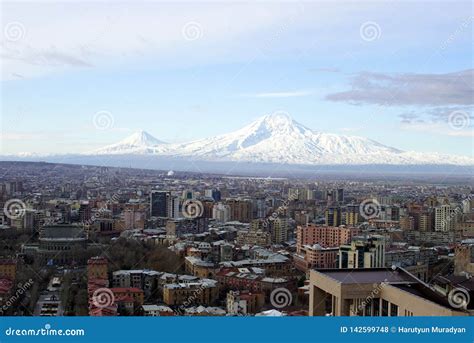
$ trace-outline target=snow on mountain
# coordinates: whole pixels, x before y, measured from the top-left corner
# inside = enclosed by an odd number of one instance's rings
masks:
[[[406,152],[363,137],[332,134],[314,131],[295,121],[285,113],[274,113],[260,118],[239,130],[230,133],[180,144],[165,144],[143,131],[135,134],[120,142],[95,151],[94,154],[150,154],[162,156],[193,159],[207,161],[231,161],[296,164],[314,165],[331,164],[377,164],[403,165],[418,164],[447,164],[474,165],[474,157],[450,156],[433,153],[428,154],[413,152]]]
[[[176,148],[176,153],[182,156],[190,156],[214,160],[219,159],[258,162],[270,162],[308,164],[316,163],[325,156],[333,154],[344,155],[357,154],[357,155],[397,153],[401,151],[361,137],[352,137],[340,135],[315,132],[292,119],[288,115],[277,113],[262,117],[241,129],[231,133],[183,144]]]
[[[111,154],[115,155],[120,154],[141,154],[154,153],[156,148],[162,145],[166,145],[166,143],[159,140],[154,137],[145,131],[141,130],[134,133],[128,137],[121,141],[115,144],[109,145],[102,148],[87,154],[98,155],[107,155]]]

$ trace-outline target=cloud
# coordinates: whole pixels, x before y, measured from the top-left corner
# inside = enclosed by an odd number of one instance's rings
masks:
[[[451,106],[449,107],[438,107],[428,108],[421,111],[411,111],[402,113],[398,115],[402,123],[406,124],[427,123],[449,123],[450,119],[453,115],[458,114],[462,114],[464,117],[469,118],[470,122],[474,124],[474,117],[473,115],[474,107],[470,106]]]
[[[401,129],[406,130],[415,131],[423,133],[429,133],[437,135],[443,135],[455,137],[466,137],[470,138],[474,137],[474,120],[473,111],[474,107],[470,106],[453,106],[451,107],[440,107],[428,108],[422,111],[413,111],[402,113],[398,116],[401,120]]]
[[[58,51],[54,46],[47,49],[35,49],[30,46],[27,46],[22,49],[18,49],[3,45],[2,53],[0,55],[2,59],[13,60],[32,65],[55,66],[91,67],[93,66],[86,61],[72,55]],[[18,74],[13,72],[12,74]]]
[[[474,105],[473,89],[474,69],[467,70],[442,74],[419,74],[413,73],[395,74],[391,74],[368,72],[362,72],[354,76],[351,81],[351,90],[330,94],[326,96],[326,100],[359,104],[372,104],[388,106],[439,106],[462,105]]]
[[[294,91],[270,92],[264,92],[252,94],[243,94],[241,95],[245,97],[264,98],[279,98],[298,97],[307,96],[313,94],[313,90],[296,90]]]

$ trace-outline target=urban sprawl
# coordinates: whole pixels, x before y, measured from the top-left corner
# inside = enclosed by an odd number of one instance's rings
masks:
[[[468,182],[446,182],[351,178],[330,180],[326,178],[260,178],[166,171],[40,163],[0,162],[0,297],[0,314],[20,316],[435,316],[468,316],[474,314],[474,190]]]

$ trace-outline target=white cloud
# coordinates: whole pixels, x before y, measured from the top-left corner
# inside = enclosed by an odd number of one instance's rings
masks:
[[[236,3],[191,4],[186,3],[140,2],[131,6],[127,3],[112,3],[100,2],[70,3],[42,2],[38,3],[2,3],[2,29],[1,50],[4,72],[3,78],[11,78],[11,74],[19,74],[25,77],[40,76],[46,73],[61,71],[64,67],[93,65],[99,67],[131,63],[141,57],[155,60],[157,65],[161,62],[186,64],[222,58],[238,59],[244,55],[246,59],[257,54],[257,49],[241,49],[239,54],[228,54],[236,48],[236,43],[257,32],[270,29],[277,23],[285,22],[286,18],[302,13],[298,5],[289,3],[270,6],[266,4]],[[197,23],[203,34],[197,40],[191,40],[184,36],[183,29],[190,23]],[[10,25],[12,39],[8,39]]]
[[[26,78],[63,71],[78,65],[92,65],[98,68],[129,64],[133,66],[141,65],[139,58],[146,58],[157,66],[193,66],[200,63],[228,63],[248,61],[254,58],[294,57],[295,51],[310,48],[325,54],[329,51],[334,54],[346,52],[355,44],[361,43],[358,33],[360,23],[376,17],[377,21],[384,26],[384,40],[391,44],[408,44],[420,41],[414,30],[438,28],[447,21],[456,23],[451,30],[459,26],[459,16],[465,16],[465,5],[439,4],[427,7],[422,4],[408,3],[362,1],[334,2],[249,2],[219,1],[204,3],[148,1],[136,1],[131,7],[129,2],[97,1],[51,1],[37,2],[6,2],[2,4],[2,36],[8,23],[18,23],[17,27],[24,28],[23,33],[8,46],[2,45],[2,55],[10,56],[3,64],[3,78],[12,78],[12,74],[22,75]],[[183,38],[183,29],[187,23],[197,23],[203,32],[199,39],[191,40]],[[52,63],[29,64],[50,51],[53,46],[56,53],[47,60]],[[391,20],[397,15],[402,15],[405,21],[403,27]],[[444,6],[450,10],[439,24],[439,13],[445,13]],[[320,69],[327,71],[338,71],[336,67]],[[390,29],[397,32],[396,36],[390,36]],[[27,54],[28,49],[36,54]]]

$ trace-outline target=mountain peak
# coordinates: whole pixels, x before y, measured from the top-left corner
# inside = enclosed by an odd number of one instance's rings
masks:
[[[474,160],[467,158],[442,157],[431,154],[419,154],[411,152],[405,152],[363,137],[340,135],[315,131],[292,119],[288,113],[281,111],[261,117],[244,127],[229,133],[185,143],[166,144],[155,138],[145,131],[141,130],[134,133],[119,143],[108,146],[95,152],[97,154],[147,154],[175,158],[189,158],[207,161],[233,161],[314,165],[353,164],[435,164],[450,161],[454,164],[473,165]]]
[[[158,145],[164,143],[153,136],[147,132],[143,130],[138,130],[120,142],[120,144],[121,144],[138,147],[146,147]]]
[[[273,136],[277,136],[293,134],[303,134],[311,130],[292,119],[292,117],[286,112],[282,111],[278,111],[271,114],[266,115],[258,119],[247,127],[250,128],[254,131],[258,131],[260,136],[266,136],[264,135]]]
[[[166,144],[165,142],[159,140],[147,132],[143,130],[138,130],[126,138],[115,144],[110,145],[92,152],[98,154],[121,154],[142,153],[146,153],[151,152],[157,147]]]

